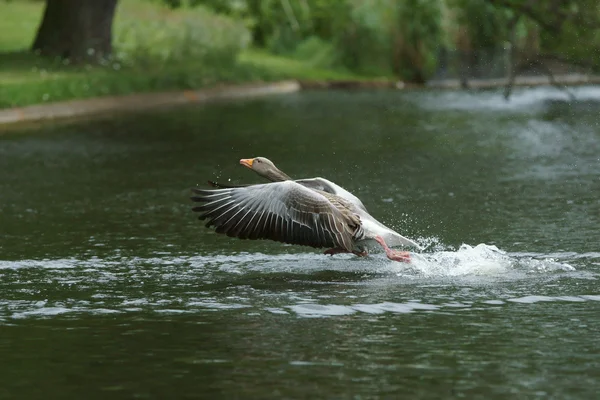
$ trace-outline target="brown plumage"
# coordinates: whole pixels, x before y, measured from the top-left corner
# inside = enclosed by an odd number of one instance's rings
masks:
[[[191,200],[202,204],[194,207],[192,211],[201,212],[199,219],[206,220],[206,227],[214,226],[216,232],[243,239],[268,239],[290,244],[303,245],[318,248],[331,248],[325,253],[330,254],[345,252],[366,255],[365,241],[375,240],[383,246],[389,258],[399,261],[408,261],[408,253],[391,250],[384,241],[383,236],[397,244],[419,246],[412,241],[403,237],[380,223],[370,216],[359,199],[335,184],[322,178],[305,179],[295,181],[274,166],[272,162],[265,158],[260,157],[252,159],[244,159],[239,162],[261,174],[273,183],[240,186],[224,185],[208,181],[211,185],[220,189],[193,189],[194,195]],[[369,225],[369,230],[365,230],[365,224]]]
[[[243,239],[268,239],[286,243],[310,246],[318,248],[322,247],[337,248],[352,252],[354,241],[363,239],[364,233],[361,228],[360,217],[351,211],[351,204],[326,192],[313,191],[293,181],[280,182],[247,186],[247,187],[211,190],[193,189],[196,196],[191,197],[193,201],[205,203],[192,209],[202,213],[199,218],[207,221],[206,227],[215,226],[216,232]]]

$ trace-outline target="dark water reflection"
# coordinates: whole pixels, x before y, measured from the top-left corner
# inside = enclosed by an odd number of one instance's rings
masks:
[[[578,89],[578,102],[569,102],[553,89],[521,91],[507,104],[498,93],[421,92],[308,93],[37,129],[0,135],[0,354],[2,358],[0,398],[354,398],[538,398],[595,399],[599,375],[600,292],[598,288],[600,208],[600,91],[592,87]],[[325,257],[317,251],[269,242],[236,241],[205,230],[190,211],[188,188],[209,179],[256,182],[258,177],[237,165],[237,159],[259,155],[270,157],[293,177],[325,176],[358,195],[375,216],[428,247],[411,265],[393,263],[378,253],[366,260],[344,255]]]

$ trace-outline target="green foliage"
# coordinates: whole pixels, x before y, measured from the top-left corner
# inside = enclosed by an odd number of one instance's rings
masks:
[[[348,72],[331,69],[319,68],[303,61],[281,57],[255,50],[246,50],[240,54],[239,61],[234,65],[224,68],[217,65],[208,65],[204,62],[188,60],[179,64],[173,63],[147,67],[127,67],[119,68],[114,64],[104,67],[76,67],[66,66],[53,60],[48,60],[31,53],[0,53],[0,109],[4,108],[57,101],[100,96],[183,89],[196,89],[222,83],[239,83],[255,81],[274,81],[284,79],[306,79],[310,80],[349,79],[356,80],[362,78]]]
[[[114,43],[115,55],[116,59],[129,65],[143,66],[176,63],[182,60],[192,60],[202,61],[209,65],[218,65],[224,67],[233,65],[239,52],[247,46],[251,36],[243,24],[233,19],[222,15],[218,15],[205,8],[199,7],[192,11],[180,10],[170,13],[166,16],[158,16],[152,19],[122,19],[117,16]]]
[[[562,59],[588,67],[595,71],[600,71],[600,3],[595,0],[582,0],[572,4],[568,11],[564,11],[564,18],[560,24],[559,29],[555,30],[547,29],[542,31],[541,38],[541,45],[543,52],[560,55]]]
[[[235,8],[236,15],[248,21],[253,33],[254,42],[274,53],[305,57],[310,63],[317,59],[323,65],[333,65],[369,75],[385,75],[395,71],[401,78],[412,79],[429,75],[435,66],[435,54],[440,44],[443,0],[245,0],[245,6],[240,6],[241,0],[229,1],[197,0],[196,2],[232,15]],[[398,39],[400,35],[405,35],[403,40]],[[332,46],[323,46],[327,42]]]
[[[265,72],[269,72],[269,78],[311,80],[352,80],[371,79],[367,76],[358,75],[347,70],[338,68],[324,68],[316,62],[307,61],[303,59],[278,56],[274,55],[263,50],[254,49],[243,52],[240,56],[240,64],[253,66],[258,70]]]
[[[449,0],[448,5],[455,11],[457,25],[463,27],[467,34],[470,47],[484,49],[495,48],[508,38],[508,21],[515,14],[510,10],[500,10],[490,3],[480,0]]]
[[[514,33],[517,46],[527,52],[557,53],[571,60],[599,65],[598,50],[600,46],[600,2],[593,0],[532,1],[528,0],[224,0],[189,0],[189,4],[202,4],[218,11],[244,19],[252,30],[254,43],[278,54],[291,54],[313,58],[304,43],[315,38],[333,45],[333,50],[328,51],[327,64],[342,66],[358,72],[372,74],[393,72],[403,79],[422,81],[435,69],[439,50],[443,48],[487,54],[499,54]],[[297,52],[302,43],[305,48]]]
[[[399,76],[403,76],[409,80],[423,83],[435,69],[437,60],[436,53],[440,46],[442,31],[442,10],[444,3],[440,0],[407,0],[400,3],[396,9],[396,22],[394,26],[394,31],[395,70]]]
[[[21,52],[31,45],[43,11],[43,1],[12,0],[0,2],[0,50],[9,53],[0,56],[0,107],[80,97],[154,90],[197,88],[216,83],[289,78],[312,79],[356,79],[360,76],[395,76],[408,81],[424,82],[435,70],[440,49],[460,50],[479,54],[475,65],[497,64],[497,59],[482,57],[483,53],[500,54],[514,32],[517,46],[529,54],[543,53],[600,69],[600,1],[594,0],[531,1],[527,0],[120,0],[114,27],[114,59],[99,67],[75,67]],[[261,51],[247,50],[251,43],[263,47]]]
[[[13,0],[9,2],[0,2],[0,51],[17,51],[31,46],[35,32],[39,25],[42,17],[43,11],[42,3],[38,3]]]
[[[439,44],[441,7],[442,0],[231,0],[190,0],[177,2],[177,7],[194,7],[200,5],[209,7],[218,12],[242,19],[251,30],[254,44],[265,48],[273,53],[301,57],[314,65],[333,66],[371,75],[385,75],[395,70],[403,79],[430,74],[435,61],[434,54]],[[414,52],[418,53],[416,65],[413,56],[396,50],[397,37],[396,33],[408,33],[411,41],[420,35]],[[398,67],[398,56],[403,59]]]
[[[464,26],[468,29],[469,45],[473,49],[499,47],[500,42],[508,40],[511,35],[511,22],[518,21],[514,28],[515,44],[521,52],[533,55],[538,54],[560,59],[572,63],[591,66],[596,68],[600,66],[600,3],[596,0],[561,0],[557,1],[543,0],[538,1],[522,0],[447,0],[458,13],[457,22],[459,26]]]
[[[388,12],[386,1],[376,0],[371,0],[363,2],[355,2],[343,19],[336,22],[340,29],[333,39],[341,55],[343,64],[353,70],[369,73],[384,72],[391,72],[391,48],[390,25],[385,20],[386,11]]]
[[[43,9],[43,4],[23,1],[0,2],[0,13],[11,24],[0,24],[0,108],[19,106],[70,99],[153,91],[201,88],[219,83],[228,83],[295,78],[318,79],[356,79],[355,75],[334,70],[324,70],[306,62],[287,59],[246,49],[249,39],[249,32],[242,21],[220,15],[201,7],[170,10],[149,1],[124,0],[118,7],[114,30],[115,58],[100,66],[73,66],[61,61],[40,57],[26,50],[32,43]],[[7,36],[12,40],[3,41]]]
[[[329,42],[323,40],[316,36],[311,36],[297,45],[293,57],[299,60],[305,61],[311,65],[318,67],[328,68],[332,68],[339,65],[339,57],[336,48]]]

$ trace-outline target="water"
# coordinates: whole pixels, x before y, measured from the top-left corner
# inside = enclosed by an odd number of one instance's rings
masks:
[[[518,90],[509,104],[497,92],[314,92],[33,129],[0,135],[0,398],[370,398],[537,398],[590,399],[600,390],[600,291],[598,283],[600,264],[600,169],[599,88],[578,88],[576,103],[553,89]],[[261,178],[236,163],[238,159],[266,155],[292,177],[324,176],[358,195],[373,215],[427,248],[409,264],[391,262],[380,252],[363,259],[348,255],[324,256],[317,250],[264,241],[240,241],[212,233],[192,214],[189,188],[210,179],[237,182],[259,182]]]

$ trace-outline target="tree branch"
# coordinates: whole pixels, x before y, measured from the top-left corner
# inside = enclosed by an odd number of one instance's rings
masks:
[[[540,15],[537,14],[534,6],[536,0],[531,0],[524,4],[517,4],[510,0],[485,0],[489,3],[498,7],[508,8],[520,13],[528,17],[534,21],[544,29],[553,33],[559,33],[565,18],[559,14],[554,14],[562,17],[560,20],[551,22],[542,17],[549,15],[548,14]]]
[[[526,2],[511,0],[485,0],[489,3],[497,7],[507,8],[524,15],[534,21],[541,27],[547,31],[554,34],[559,34],[562,28],[564,23],[568,21],[583,27],[590,29],[596,29],[600,28],[600,23],[596,20],[588,18],[593,12],[593,10],[580,10],[571,12],[566,10],[561,7],[567,3],[563,0],[555,0],[549,3],[543,3],[538,0],[527,0]]]

